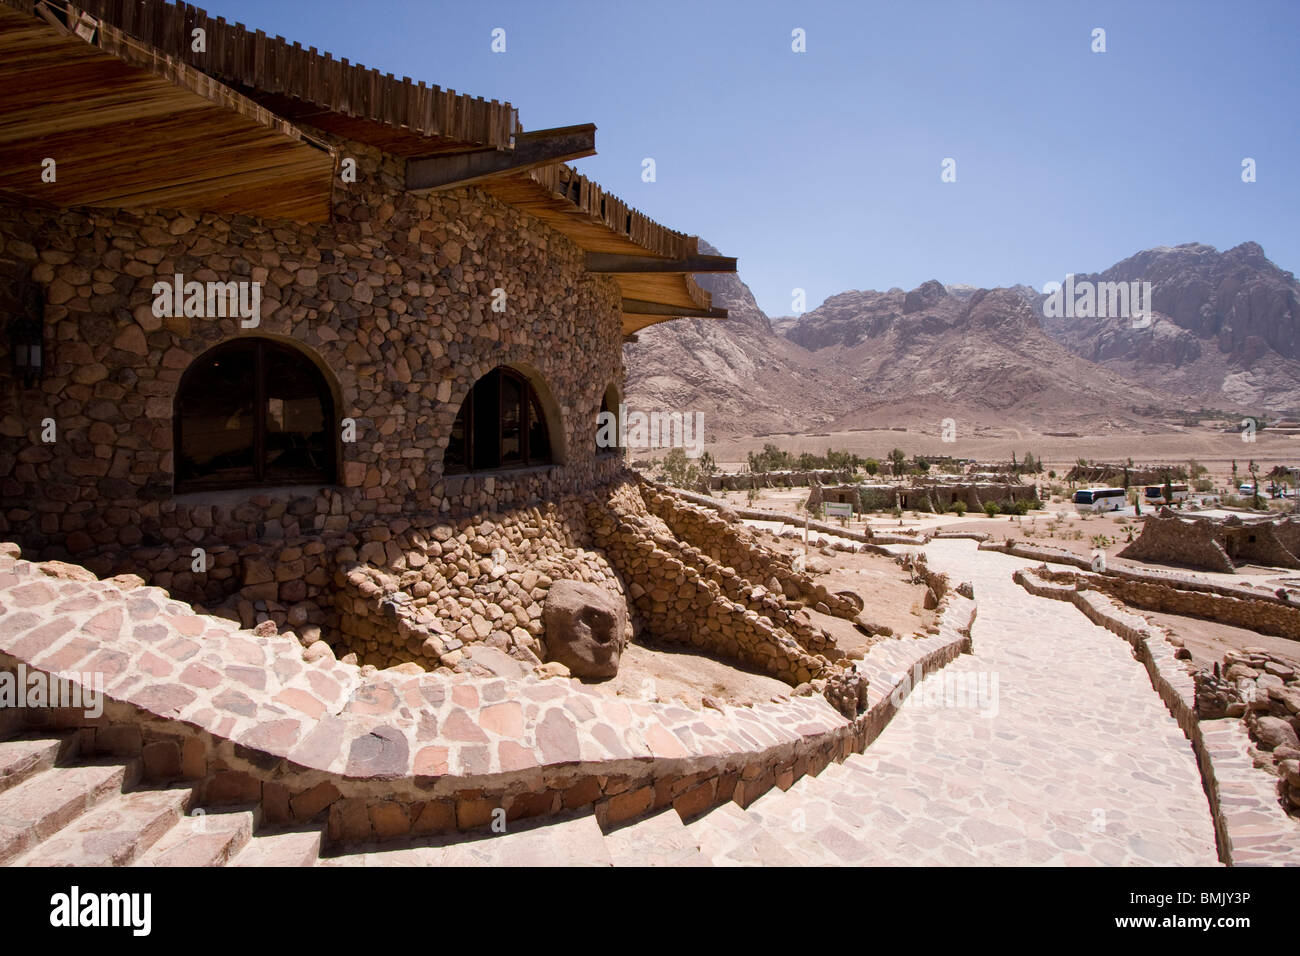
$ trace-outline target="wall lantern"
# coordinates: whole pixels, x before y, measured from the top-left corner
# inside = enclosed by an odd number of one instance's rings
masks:
[[[8,330],[15,378],[21,377],[25,388],[30,388],[41,378],[44,367],[44,301],[40,286],[36,282],[25,281],[16,283],[14,289],[18,306],[9,323]]]

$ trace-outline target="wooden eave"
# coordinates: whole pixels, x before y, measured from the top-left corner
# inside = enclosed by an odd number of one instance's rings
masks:
[[[618,283],[624,302],[623,332],[626,336],[653,324],[685,316],[726,318],[726,310],[712,308],[710,294],[699,287],[687,270],[699,259],[698,238],[668,229],[633,208],[566,165],[558,164],[535,169],[519,175],[482,183],[481,188],[505,202],[532,215],[564,235],[589,254],[635,257],[643,263],[637,271],[614,272],[600,266],[591,271],[610,275]],[[708,271],[735,271],[734,259],[728,264],[715,256]],[[680,271],[657,271],[645,266],[644,259],[662,259],[667,270],[680,266]]]
[[[510,104],[476,98],[405,77],[399,78],[300,44],[212,16],[191,4],[149,0],[80,0],[86,11],[171,57],[216,78],[286,118],[346,138],[373,145],[399,157],[432,155],[442,150],[510,149],[519,127],[517,112]],[[207,49],[195,52],[191,39],[195,28],[205,31]],[[356,15],[365,17],[368,8],[361,4]]]
[[[0,192],[55,207],[172,208],[249,214],[266,218],[324,222],[330,216],[335,151],[225,85],[59,0],[4,0],[0,5]],[[47,158],[55,160],[55,182],[42,182],[42,162]]]

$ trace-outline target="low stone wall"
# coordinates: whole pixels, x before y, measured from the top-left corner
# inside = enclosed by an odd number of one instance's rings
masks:
[[[943,606],[938,633],[874,644],[859,670],[870,679],[866,711],[849,720],[817,696],[783,698],[752,707],[692,710],[677,704],[614,698],[565,679],[481,678],[355,666],[336,660],[322,641],[305,650],[291,638],[242,630],[232,621],[200,614],[130,576],[101,581],[75,566],[26,562],[8,545],[0,550],[0,669],[64,675],[80,687],[99,674],[106,694],[102,715],[71,707],[36,707],[0,712],[0,726],[76,730],[85,752],[140,757],[148,781],[191,781],[200,805],[258,804],[269,824],[325,821],[332,843],[353,843],[488,827],[499,810],[510,820],[593,808],[602,823],[617,822],[672,805],[686,817],[731,799],[744,806],[762,794],[868,746],[909,690],[912,667],[927,673],[967,649],[974,604],[954,593]]]
[[[1279,803],[1277,779],[1255,767],[1244,725],[1236,720],[1201,720],[1198,715],[1195,676],[1178,656],[1179,649],[1162,629],[1125,610],[1113,599],[1094,590],[1082,590],[1061,581],[1065,574],[1045,575],[1037,569],[1019,569],[1014,576],[1017,583],[1036,596],[1071,602],[1095,623],[1125,638],[1133,647],[1136,657],[1146,668],[1153,686],[1193,745],[1214,822],[1220,859],[1227,865],[1300,865],[1300,821],[1290,818]]]
[[[815,481],[823,483],[843,483],[851,480],[851,475],[848,471],[825,470],[808,471],[726,474],[709,476],[706,483],[709,490],[746,490],[752,488],[793,487],[804,487]]]
[[[1076,572],[1055,572],[1048,575],[1053,581],[1099,590],[1130,606],[1158,612],[1196,617],[1300,641],[1300,608],[1284,603],[1227,596],[1206,592],[1178,589],[1165,582],[1150,582],[1113,574],[1083,574]]]
[[[888,533],[868,529],[864,532],[850,529],[804,516],[753,508],[734,506],[725,501],[673,488],[670,493],[679,498],[740,519],[781,522],[827,535],[832,535],[874,546],[882,544],[923,544],[930,539],[929,533],[910,533],[906,532]]]
[[[1108,564],[1105,576],[1169,587],[1291,607],[1289,598],[1276,591],[1247,584],[1223,583],[1189,573],[1162,569],[1129,567]],[[1018,540],[1012,543],[988,541],[979,545],[979,550],[990,550],[1049,563],[1070,565],[1091,572],[1091,560],[1066,550],[1044,545],[1030,545]]]

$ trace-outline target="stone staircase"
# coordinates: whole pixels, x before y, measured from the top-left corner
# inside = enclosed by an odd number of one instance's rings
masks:
[[[520,866],[543,865],[656,866],[844,865],[867,861],[870,844],[854,808],[870,804],[867,772],[859,755],[829,766],[817,777],[804,776],[785,792],[774,788],[745,809],[730,802],[686,822],[672,808],[605,830],[591,813],[529,825],[512,824],[509,832],[461,834],[322,852],[323,828],[283,830],[264,826],[255,807],[196,808],[191,787],[142,784],[138,759],[90,757],[80,754],[76,735],[34,731],[0,740],[0,866]]]
[[[870,835],[863,824],[863,810],[872,805],[871,783],[864,758],[854,754],[841,764],[831,764],[818,776],[804,776],[785,792],[774,788],[744,809],[734,803],[723,804],[687,822],[670,808],[615,828],[603,829],[591,813],[498,835],[483,834],[426,840],[415,843],[355,847],[318,861],[323,866],[515,866],[538,865],[649,866],[839,866],[871,863]]]
[[[193,806],[194,794],[188,786],[154,786],[141,784],[139,759],[89,758],[79,755],[76,735],[33,732],[0,741],[0,866],[308,866],[316,862],[321,850],[322,830],[279,831],[262,828],[258,809],[226,806],[208,811]]]

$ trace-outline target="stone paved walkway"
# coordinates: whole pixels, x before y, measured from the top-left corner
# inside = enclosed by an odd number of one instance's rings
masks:
[[[933,541],[925,547],[932,568],[973,584],[979,610],[973,633],[974,650],[921,683],[867,753],[850,759],[865,771],[858,784],[872,799],[861,823],[869,833],[867,864],[1214,865],[1218,862],[1209,808],[1192,749],[1123,640],[1093,624],[1072,606],[1031,596],[1011,580],[1014,569],[1033,562],[996,553],[976,553],[975,541]],[[940,684],[960,678],[977,683],[983,673],[988,691],[997,677],[996,708],[935,706]]]

